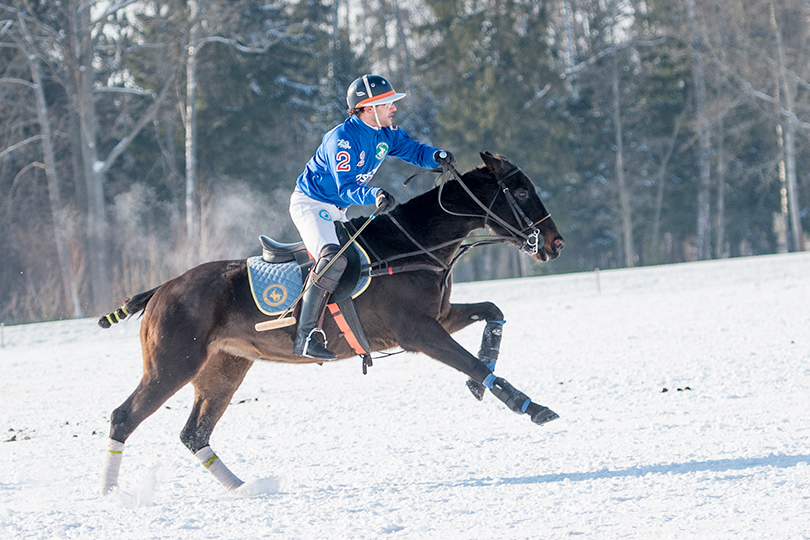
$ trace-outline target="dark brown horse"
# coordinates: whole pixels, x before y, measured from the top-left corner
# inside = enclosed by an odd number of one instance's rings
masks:
[[[425,354],[459,370],[470,378],[467,385],[480,400],[486,387],[514,412],[528,414],[538,425],[558,417],[549,409],[532,402],[527,396],[493,373],[504,315],[494,303],[450,304],[450,267],[469,232],[486,226],[497,241],[508,241],[542,261],[556,258],[565,244],[530,180],[521,170],[502,157],[483,152],[484,165],[449,180],[372,221],[358,239],[374,257],[376,267],[397,265],[403,272],[373,278],[366,291],[355,299],[357,311],[372,352],[396,347]],[[314,363],[313,359],[293,356],[294,326],[263,332],[256,331],[255,324],[268,318],[257,309],[251,294],[245,259],[204,263],[154,289],[131,297],[121,308],[98,322],[105,327],[121,318],[143,311],[140,334],[143,357],[143,377],[134,392],[113,412],[101,487],[102,493],[109,493],[117,484],[124,443],[134,430],[170,397],[189,382],[195,387],[194,407],[179,438],[229,491],[243,484],[216,456],[208,444],[214,428],[254,361],[265,360],[292,363]],[[477,321],[487,321],[478,358],[463,348],[449,335]],[[334,340],[329,345],[340,360],[357,355],[345,341],[338,338],[340,331],[330,316],[325,317],[324,332]],[[356,231],[365,218],[357,218],[347,224]]]

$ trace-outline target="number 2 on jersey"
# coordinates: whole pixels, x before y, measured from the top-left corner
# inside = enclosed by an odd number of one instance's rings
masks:
[[[337,168],[336,168],[338,172],[347,172],[351,170],[351,166],[350,161],[351,158],[349,153],[344,151],[340,151],[336,156],[337,162]]]

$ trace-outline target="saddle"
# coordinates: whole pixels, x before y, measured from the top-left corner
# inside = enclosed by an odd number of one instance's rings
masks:
[[[370,260],[368,254],[356,243],[355,243],[342,253],[347,259],[347,265],[338,285],[331,298],[333,302],[338,302],[348,297],[355,298],[365,291],[370,281],[370,275],[367,270],[370,266]],[[303,242],[287,243],[281,243],[265,235],[261,235],[260,239],[262,246],[262,260],[270,264],[283,264],[295,261],[305,281],[315,261],[304,246]],[[349,241],[350,236],[341,222],[336,222],[335,227],[341,247]]]
[[[248,258],[247,263],[251,292],[258,309],[266,315],[279,315],[294,307],[292,304],[302,291],[315,261],[305,248],[303,242],[287,243],[279,242],[265,235],[261,235],[262,255]],[[370,264],[368,254],[355,243],[344,251],[347,261],[347,266],[336,289],[331,296],[327,307],[335,320],[342,334],[354,351],[364,359],[363,373],[372,362],[368,352],[370,348],[355,310],[354,299],[365,291],[371,280],[368,270]],[[343,247],[351,237],[339,221],[335,224],[338,238]]]

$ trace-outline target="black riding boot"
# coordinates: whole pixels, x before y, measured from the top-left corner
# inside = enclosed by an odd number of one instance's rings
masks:
[[[298,331],[293,353],[297,355],[327,361],[336,359],[335,355],[325,347],[326,338],[321,329],[316,327],[326,306],[330,293],[317,285],[312,285],[306,292],[302,300],[302,306],[298,323]],[[316,334],[321,333],[324,339],[324,344],[322,345]]]
[[[303,356],[326,361],[335,360],[336,356],[325,347],[326,341],[326,336],[318,326],[319,321],[325,309],[330,295],[335,290],[347,264],[346,256],[340,255],[324,273],[323,271],[339,250],[339,246],[331,244],[324,247],[314,270],[315,274],[323,273],[316,283],[311,284],[303,297],[301,311],[299,318],[297,335],[293,352],[296,356]],[[324,337],[324,345],[319,341],[316,335],[318,332]]]

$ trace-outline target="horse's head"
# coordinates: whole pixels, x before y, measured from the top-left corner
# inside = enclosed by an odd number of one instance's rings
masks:
[[[487,184],[498,190],[491,202],[487,199],[483,199],[489,207],[489,215],[485,224],[496,234],[509,237],[511,242],[537,259],[543,261],[556,259],[564,247],[565,243],[538,194],[531,180],[517,167],[501,156],[485,152],[480,154],[486,166],[479,169],[483,174],[491,177]]]

